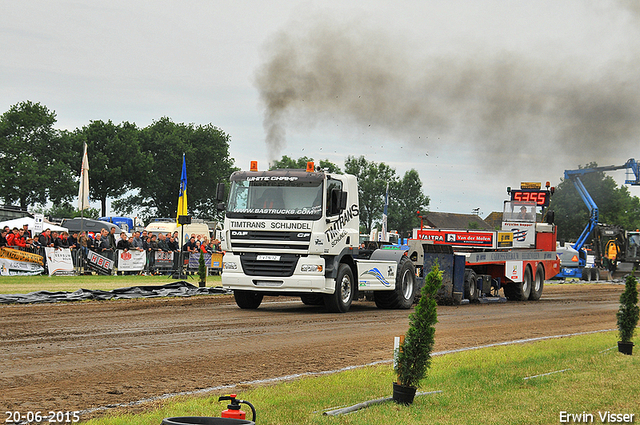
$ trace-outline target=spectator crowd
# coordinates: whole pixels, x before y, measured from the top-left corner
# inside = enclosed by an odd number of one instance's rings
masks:
[[[111,259],[115,259],[113,253],[117,250],[130,251],[128,250],[146,251],[149,265],[153,267],[153,259],[156,251],[180,253],[179,235],[177,231],[170,233],[149,233],[145,230],[133,232],[130,237],[125,231],[116,236],[116,230],[114,226],[108,232],[107,228],[95,233],[89,232],[60,232],[52,231],[48,228],[34,237],[26,224],[21,228],[5,226],[0,232],[0,247],[5,247],[42,254],[42,248],[49,247],[58,249],[65,248],[71,249],[75,260],[81,252],[84,259],[90,250]],[[190,254],[195,253],[213,253],[220,252],[220,240],[209,239],[208,235],[201,235],[191,234],[188,241],[182,245],[182,252]]]

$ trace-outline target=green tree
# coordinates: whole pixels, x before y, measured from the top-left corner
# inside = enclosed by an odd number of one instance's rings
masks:
[[[585,173],[580,179],[597,206],[599,211],[599,222],[608,224],[617,225],[630,230],[640,228],[640,199],[631,196],[627,187],[623,186],[619,187],[613,178],[600,171]],[[558,239],[562,241],[576,241],[589,221],[589,211],[571,180],[563,180],[557,187],[551,201],[550,208],[555,214],[555,221],[558,226]],[[597,163],[591,163],[579,168],[592,168],[597,167]]]
[[[142,153],[152,158],[151,171],[147,178],[139,180],[137,185],[138,192],[116,201],[112,205],[117,211],[129,214],[136,210],[140,211],[143,218],[148,218],[153,216],[175,218],[176,214],[182,166],[182,155],[185,154],[187,173],[187,194],[189,214],[197,218],[212,219],[217,216],[216,187],[219,182],[227,182],[230,175],[234,170],[233,161],[229,156],[229,136],[220,129],[210,124],[197,126],[193,124],[175,123],[169,118],[164,117],[144,128],[140,135]]]
[[[142,153],[139,138],[141,130],[134,124],[126,122],[117,125],[110,121],[105,122],[98,120],[74,132],[76,149],[79,154],[78,164],[81,164],[82,142],[86,141],[89,159],[90,198],[101,201],[101,215],[106,217],[106,204],[108,198],[116,199],[121,197],[129,190],[137,186],[148,178],[152,162],[151,156],[148,152]]]
[[[272,163],[269,169],[271,170],[280,169],[306,169],[307,163],[315,159],[304,156],[295,160],[285,155],[279,160],[277,160]],[[322,169],[331,173],[342,174],[341,168],[327,159],[324,160],[320,160],[318,164]]]
[[[364,156],[356,157],[348,156],[345,162],[345,172],[356,176],[358,180],[360,222],[361,232],[369,234],[375,223],[381,222],[384,206],[384,201],[387,183],[392,187],[398,184],[398,180],[394,169],[383,163],[377,163],[366,160]]]
[[[414,228],[419,227],[420,220],[416,212],[425,210],[428,205],[430,200],[428,196],[424,195],[422,188],[422,183],[418,173],[415,169],[411,169],[404,174],[403,178],[390,185],[388,216],[388,226],[389,230],[397,230],[401,237],[405,237],[409,236]]]
[[[52,127],[57,122],[55,113],[39,103],[26,101],[12,106],[0,118],[0,181],[2,188],[0,195],[6,204],[18,201],[21,207],[26,208],[35,204],[45,204],[49,201],[58,202],[75,197],[74,188],[73,152],[69,144],[70,140]]]
[[[81,216],[81,212],[71,203],[65,201],[65,202],[53,204],[50,208],[46,209],[41,206],[34,208],[34,212],[43,214],[51,219],[56,218],[72,218]],[[90,208],[82,211],[82,216],[85,218],[97,219],[100,215],[98,210],[94,208]]]

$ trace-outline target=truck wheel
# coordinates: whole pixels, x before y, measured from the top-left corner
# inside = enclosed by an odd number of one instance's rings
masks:
[[[530,291],[529,300],[535,301],[539,300],[542,294],[543,290],[545,277],[544,268],[542,264],[538,264],[534,281]]]
[[[234,290],[234,297],[237,305],[242,309],[257,309],[261,303],[263,299],[263,294],[255,292],[238,290]]]
[[[392,291],[374,291],[374,299],[377,307],[383,309],[408,309],[412,306],[417,290],[417,280],[415,276],[415,269],[408,257],[403,256],[398,265],[396,275],[395,289]]]
[[[331,312],[337,312],[344,313],[348,311],[354,298],[356,289],[352,271],[350,267],[346,264],[342,263],[339,267],[335,282],[335,292],[332,294],[328,294],[324,295],[324,303],[326,308]]]
[[[600,279],[600,272],[599,268],[595,267],[591,269],[591,280],[594,281],[599,281]]]
[[[470,301],[474,301],[478,300],[479,295],[477,285],[477,277],[476,273],[472,270],[465,271],[464,290],[464,297]]]
[[[305,305],[316,306],[322,305],[324,304],[324,300],[321,294],[305,294],[305,295],[301,295],[301,300]]]
[[[532,283],[532,274],[530,266],[526,266],[523,282],[515,283],[517,282],[512,282],[508,284],[504,287],[505,296],[510,300],[519,301],[524,301],[528,300],[531,291]]]

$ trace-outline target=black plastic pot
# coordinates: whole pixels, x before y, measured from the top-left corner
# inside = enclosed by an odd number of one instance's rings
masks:
[[[626,342],[618,341],[618,348],[619,352],[628,355],[632,355],[633,348],[634,344],[633,342]]]
[[[408,405],[412,404],[416,393],[417,387],[412,387],[401,385],[393,381],[393,401],[399,404]]]
[[[162,425],[255,425],[255,422],[246,420],[236,419],[231,418],[211,417],[172,417],[163,419]]]

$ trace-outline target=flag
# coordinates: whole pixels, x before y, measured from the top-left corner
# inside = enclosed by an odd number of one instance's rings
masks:
[[[88,144],[84,143],[84,151],[81,170],[79,190],[78,197],[78,210],[82,211],[90,208],[89,197],[89,179],[88,175],[89,167],[87,149],[87,145]]]
[[[177,216],[176,221],[178,221],[178,217],[182,215],[188,215],[187,208],[187,184],[186,161],[183,153],[183,159],[182,172],[180,186],[180,191],[178,199],[178,203]]]
[[[387,184],[385,198],[385,202],[382,221],[382,232],[381,240],[387,242],[389,241],[388,236],[387,222],[388,214],[388,206],[389,196],[388,192],[389,186],[388,181]]]

